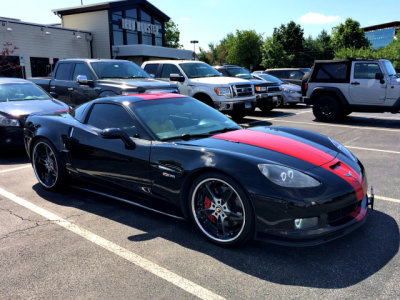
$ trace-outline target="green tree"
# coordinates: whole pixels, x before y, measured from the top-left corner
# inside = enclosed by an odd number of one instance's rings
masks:
[[[251,69],[259,65],[261,61],[261,53],[260,49],[262,45],[262,36],[258,34],[253,30],[245,30],[243,31],[237,30],[236,35],[227,42],[227,46],[229,46],[226,58],[227,63],[232,64],[239,65],[246,68]]]
[[[265,41],[261,49],[262,57],[261,65],[265,68],[274,68],[285,67],[289,65],[293,59],[293,55],[288,55],[284,49],[283,45],[280,42],[276,41],[274,37],[268,37]]]
[[[302,66],[304,59],[304,41],[304,31],[301,26],[292,21],[286,25],[282,24],[279,28],[274,28],[273,36],[274,40],[273,41],[282,44],[283,49],[292,60],[284,67],[298,67]]]
[[[166,47],[175,48],[182,48],[183,46],[179,43],[180,39],[180,32],[178,26],[172,21],[170,21],[165,23],[165,39]]]
[[[337,51],[344,48],[352,48],[357,49],[366,48],[370,47],[370,42],[365,36],[364,30],[360,27],[360,23],[350,18],[346,19],[344,24],[340,24],[333,29],[332,34],[332,45],[334,50]]]

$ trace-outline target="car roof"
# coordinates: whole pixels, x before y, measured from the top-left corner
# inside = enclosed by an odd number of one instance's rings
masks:
[[[201,61],[189,60],[153,60],[149,61],[143,62],[143,66],[144,64],[161,63],[205,63]]]
[[[266,71],[272,71],[277,70],[275,71],[284,70],[300,70],[303,68],[274,68],[272,69],[266,69]]]
[[[29,81],[24,79],[19,78],[5,77],[0,77],[0,84],[11,83],[33,83]]]

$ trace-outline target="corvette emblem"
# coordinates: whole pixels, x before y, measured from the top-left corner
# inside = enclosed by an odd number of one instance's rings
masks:
[[[355,178],[351,172],[350,170],[347,174],[344,175],[347,177],[351,177]]]

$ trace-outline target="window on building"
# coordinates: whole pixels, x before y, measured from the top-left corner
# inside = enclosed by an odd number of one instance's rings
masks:
[[[31,57],[30,60],[31,67],[32,77],[50,77],[54,69],[54,67],[58,60],[58,58],[53,58],[53,64],[50,64],[50,58],[46,57]]]
[[[155,45],[158,46],[163,46],[162,37],[162,27],[161,22],[160,22],[156,20],[154,20],[154,24],[159,28],[158,32],[155,35]]]
[[[151,45],[153,45],[153,35],[150,33],[141,31],[142,37],[142,44]],[[143,10],[141,10],[141,22],[147,25],[148,23],[150,26],[151,22],[151,16],[148,14]]]
[[[112,22],[113,41],[113,45],[123,45],[124,43],[123,35],[122,22],[121,24],[122,16],[122,11],[114,11],[111,16]]]
[[[55,79],[58,80],[70,80],[71,71],[72,71],[73,64],[69,63],[62,63],[58,65],[57,70],[55,75]]]

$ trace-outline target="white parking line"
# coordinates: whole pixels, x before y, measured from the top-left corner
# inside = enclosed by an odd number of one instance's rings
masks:
[[[376,196],[375,194],[375,198],[381,200],[392,202],[396,203],[400,203],[400,200],[399,199],[389,198],[390,197]]]
[[[189,293],[202,299],[226,299],[195,283],[180,276],[134,253],[118,245],[74,224],[48,211],[1,188],[0,189],[0,195],[1,195],[18,204],[42,216],[47,219],[52,221],[70,231],[119,256],[127,260],[141,268],[171,283]]]
[[[345,145],[346,148],[362,150],[371,151],[382,152],[387,153],[400,154],[400,151],[385,150],[377,149],[367,148],[352,146]]]
[[[387,131],[390,132],[400,132],[400,129],[377,128],[373,127],[353,126],[336,124],[331,124],[316,122],[312,123],[306,122],[294,121],[282,120],[278,118],[271,118],[269,119],[259,118],[257,119],[266,120],[275,120],[278,122],[282,122],[298,124],[302,124],[314,126],[325,126],[332,127],[347,128],[365,130]]]
[[[15,171],[31,167],[31,165],[29,164],[24,166],[12,168],[4,170],[0,170],[0,174],[3,173]]]

